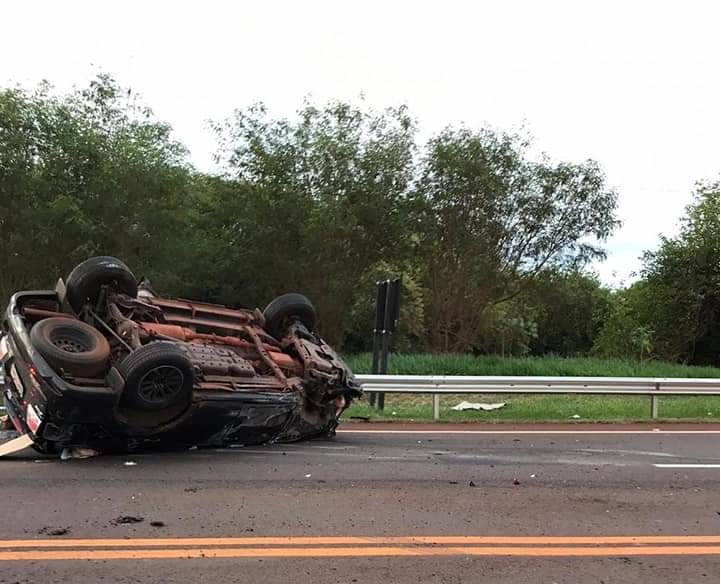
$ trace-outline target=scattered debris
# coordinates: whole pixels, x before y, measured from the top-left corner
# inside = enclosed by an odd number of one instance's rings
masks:
[[[514,479],[513,482],[514,485],[520,485],[520,481],[518,479]]]
[[[37,532],[37,533],[52,536],[60,536],[68,534],[70,532],[70,528],[66,527],[44,527]]]
[[[356,415],[354,416],[350,416],[350,419],[353,420],[359,420],[364,422],[368,422],[370,421],[370,417],[368,416],[360,416]]]
[[[506,406],[506,402],[493,403],[471,402],[463,401],[458,404],[450,408],[451,409],[457,411],[474,410],[479,411],[481,410],[486,411],[490,411],[502,408],[502,407]]]
[[[150,524],[153,527],[165,527],[165,523],[162,521],[151,521]]]
[[[455,485],[458,484],[458,481],[449,481],[449,484]]]
[[[6,455],[13,454],[25,449],[33,443],[32,437],[28,434],[22,434],[4,443],[0,444],[0,457]]]
[[[310,473],[308,474],[303,475],[306,477],[304,478],[311,478],[312,475]]]
[[[124,464],[124,466],[136,466],[137,464],[137,462],[133,461],[125,461]]]
[[[195,487],[187,487],[189,488],[185,488],[184,491],[190,493],[196,493],[198,489]]]
[[[76,448],[66,448],[68,447],[62,449],[60,457],[62,461],[73,459],[84,459],[94,457],[100,455],[100,451],[89,448],[78,447]]]
[[[531,473],[530,478],[536,478],[536,474],[532,474]]]
[[[475,481],[470,481],[469,483],[469,487],[474,487],[478,486],[473,482]]]
[[[570,418],[575,419],[580,419],[581,417],[581,416],[577,414],[573,414],[575,415],[570,416]]]
[[[115,525],[128,524],[133,524],[143,522],[144,518],[140,516],[122,515],[110,522]]]

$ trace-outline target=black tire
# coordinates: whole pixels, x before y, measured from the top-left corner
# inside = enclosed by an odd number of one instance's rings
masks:
[[[122,399],[129,407],[147,411],[157,411],[173,407],[184,401],[190,401],[194,382],[194,372],[193,367],[185,351],[174,342],[158,341],[144,346],[134,351],[116,367],[125,381]]]
[[[313,331],[316,325],[317,315],[314,307],[308,298],[301,294],[295,293],[288,293],[278,297],[268,304],[263,313],[265,321],[265,330],[272,336],[277,339],[283,336],[284,330],[290,322],[296,319],[303,323],[309,331]]]
[[[90,258],[79,264],[71,271],[66,280],[66,297],[71,307],[78,313],[86,304],[95,305],[98,299],[102,286],[109,285],[119,292],[135,298],[137,294],[137,282],[134,275],[124,263],[116,258],[109,256],[98,256]]]
[[[31,342],[36,349],[54,369],[58,370],[62,369],[65,373],[81,377],[94,377],[101,376],[107,370],[110,353],[110,347],[108,341],[98,330],[83,322],[67,317],[52,317],[40,321],[31,328],[30,334]]]

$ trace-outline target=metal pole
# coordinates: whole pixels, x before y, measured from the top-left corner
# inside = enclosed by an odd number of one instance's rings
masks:
[[[380,348],[386,308],[387,285],[387,281],[376,281],[376,288],[375,316],[373,334],[373,343],[372,374],[380,374]],[[377,391],[370,394],[369,402],[372,407],[377,407],[379,402],[379,397]]]
[[[651,419],[658,419],[658,395],[651,395]],[[656,382],[655,387],[656,391],[660,391],[660,384]]]
[[[380,332],[374,329],[373,334],[373,346],[372,369],[372,374],[379,374],[379,342]]]
[[[379,358],[379,333],[375,328],[373,331],[373,346],[372,363],[372,367],[371,372],[374,374],[378,374]],[[376,407],[377,397],[377,392],[372,392],[369,396],[369,403],[372,407]]]
[[[387,374],[387,366],[388,354],[390,346],[390,341],[391,335],[390,331],[383,330],[382,335],[382,339],[379,372],[381,374]],[[380,391],[377,395],[376,405],[378,409],[382,411],[384,408],[384,403],[385,393]]]
[[[433,420],[437,422],[440,418],[440,394],[436,393],[432,395],[433,401]]]
[[[392,304],[392,296],[394,292],[394,288],[391,284],[390,280],[385,281],[385,295],[383,326],[381,333],[381,348],[379,370],[379,374],[387,374],[387,369],[388,355],[390,348],[391,338],[393,325],[392,321],[394,317],[391,310]],[[381,391],[378,395],[377,404],[378,409],[382,411],[384,408],[384,402],[385,394]]]

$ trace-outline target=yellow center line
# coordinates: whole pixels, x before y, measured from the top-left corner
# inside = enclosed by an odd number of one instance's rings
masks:
[[[59,548],[143,547],[202,546],[319,545],[415,545],[419,544],[458,545],[608,545],[673,544],[719,544],[720,538],[716,535],[657,535],[651,536],[637,535],[635,536],[300,536],[266,537],[172,538],[98,539],[46,539],[0,540],[0,549],[35,548]]]
[[[343,548],[321,547],[289,548],[231,548],[141,549],[103,549],[8,551],[0,552],[0,561],[25,560],[99,560],[209,558],[278,558],[301,557],[307,558],[336,557],[385,557],[411,556],[415,557],[446,556],[521,556],[544,557],[575,556],[597,557],[638,556],[658,555],[662,556],[719,555],[719,546],[682,546],[550,547],[502,547],[498,546],[480,547],[347,547]]]

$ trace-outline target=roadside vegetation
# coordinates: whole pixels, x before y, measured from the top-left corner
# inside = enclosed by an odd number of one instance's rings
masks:
[[[502,358],[498,356],[477,356],[462,354],[391,354],[389,358],[389,373],[409,375],[479,375],[502,376],[579,376],[602,377],[664,377],[687,378],[719,378],[719,368],[707,366],[692,366],[656,361],[645,361],[580,357],[574,358],[553,356]],[[371,374],[371,353],[344,356],[347,363],[356,374]]]
[[[277,116],[261,104],[239,107],[228,119],[216,121],[218,174],[207,174],[192,167],[187,150],[167,123],[157,119],[136,94],[103,74],[86,87],[64,95],[49,87],[0,89],[0,300],[17,290],[53,287],[57,277],[91,255],[117,255],[164,294],[258,308],[283,292],[300,291],[318,306],[320,333],[346,354],[370,352],[376,279],[402,277],[401,327],[393,342],[396,352],[435,355],[393,356],[392,372],[548,375],[707,375],[696,369],[678,369],[662,362],[719,366],[719,183],[699,181],[676,238],[663,237],[645,256],[640,279],[622,289],[608,289],[588,268],[590,261],[604,257],[604,243],[617,227],[617,193],[608,185],[601,164],[593,160],[565,161],[530,156],[530,135],[484,127],[451,126],[419,143],[417,119],[403,106],[378,110],[336,101],[302,104],[294,117]],[[350,359],[357,371],[368,371],[367,354]]]
[[[650,398],[643,396],[601,396],[569,395],[547,396],[490,394],[486,395],[457,394],[441,396],[440,422],[648,422],[650,418]],[[343,414],[344,421],[432,421],[432,404],[430,395],[416,395],[386,394],[384,411],[380,411],[370,406],[366,398],[354,404]],[[659,399],[658,421],[719,422],[719,398],[711,396],[685,397],[668,396]],[[506,407],[490,411],[456,411],[449,409],[463,401],[489,403],[506,402]]]
[[[541,357],[503,358],[496,356],[477,356],[458,354],[435,355],[427,354],[392,354],[389,359],[389,373],[411,375],[563,376],[623,377],[718,378],[720,373],[716,367],[689,366],[665,362],[594,358],[567,358],[551,356]],[[537,422],[548,421],[580,421],[593,422],[616,421],[648,421],[650,416],[650,398],[643,396],[618,396],[562,395],[550,396],[487,394],[452,394],[441,396],[441,421]],[[344,419],[361,418],[376,421],[430,421],[432,417],[432,399],[430,395],[409,395],[386,393],[384,411],[371,407],[366,398],[354,404],[344,415]],[[711,396],[669,396],[659,398],[659,420],[719,421],[719,398]],[[462,401],[491,403],[506,402],[506,407],[492,411],[456,411],[449,409]],[[355,374],[371,373],[371,354],[358,354],[344,357]]]

